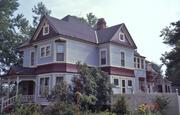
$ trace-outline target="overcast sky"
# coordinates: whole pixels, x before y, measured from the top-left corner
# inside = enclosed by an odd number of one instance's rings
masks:
[[[169,23],[174,22],[180,19],[180,0],[19,0],[20,3],[19,12],[24,14],[26,18],[32,21],[32,13],[31,8],[40,1],[41,1],[45,4],[47,8],[51,10],[52,12],[51,16],[53,16],[60,19],[67,15],[72,15],[84,17],[87,13],[91,12],[99,18],[105,18],[106,22],[109,27],[117,24],[124,23],[127,27],[138,48],[138,52],[149,60],[155,62],[159,64],[161,63],[160,58],[162,53],[168,51],[169,47],[168,47],[162,43],[162,38],[160,38],[160,32],[164,27],[169,25]]]

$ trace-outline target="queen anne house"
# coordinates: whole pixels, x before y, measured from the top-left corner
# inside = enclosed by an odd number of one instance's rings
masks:
[[[70,84],[73,77],[78,76],[77,72],[76,63],[79,61],[86,64],[91,67],[99,67],[109,75],[110,81],[114,85],[113,90],[114,94],[147,92],[148,91],[147,80],[147,75],[146,68],[145,57],[140,55],[137,51],[137,47],[124,23],[109,27],[106,26],[106,22],[103,18],[99,19],[95,29],[91,27],[77,18],[69,15],[60,20],[56,18],[48,16],[43,16],[31,40],[21,45],[19,49],[23,56],[23,67],[12,67],[9,71],[5,77],[10,81],[16,81],[17,85],[17,92],[15,93],[21,92],[25,96],[31,96],[34,102],[41,104],[47,104],[46,99],[47,95],[51,93],[51,89],[59,82],[63,80]]]

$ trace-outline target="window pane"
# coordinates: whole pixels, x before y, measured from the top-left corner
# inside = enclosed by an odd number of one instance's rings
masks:
[[[126,92],[125,88],[122,88],[122,93],[125,93]]]
[[[64,61],[64,53],[57,53],[56,56],[56,60],[59,61]]]
[[[122,80],[122,87],[125,87],[125,80]]]
[[[114,85],[119,86],[119,80],[118,79],[114,79]]]
[[[128,86],[131,86],[132,88],[132,80],[128,80]]]
[[[145,60],[141,59],[141,68],[144,69],[144,61]]]
[[[121,66],[125,66],[125,56],[124,52],[121,52]]]
[[[140,68],[140,60],[141,59],[137,58],[137,67]]]
[[[57,84],[63,81],[63,77],[56,77],[56,84]]]
[[[34,52],[31,52],[31,66],[33,66],[35,61],[33,60],[35,60],[35,56]]]
[[[44,57],[45,55],[45,47],[42,47],[41,50],[41,57]]]
[[[48,77],[46,78],[45,79],[45,86],[49,85],[49,77]]]
[[[50,56],[50,46],[47,46],[46,49],[46,56]]]
[[[101,58],[101,65],[105,65],[106,63],[106,51],[101,51],[101,56],[100,54]]]
[[[62,45],[57,45],[57,53],[64,53],[64,45],[60,44]]]

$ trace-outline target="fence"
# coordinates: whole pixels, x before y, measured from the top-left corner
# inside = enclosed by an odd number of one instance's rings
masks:
[[[126,97],[128,105],[130,110],[133,111],[137,110],[139,106],[140,105],[145,103],[150,104],[154,103],[154,101],[157,95],[161,95],[162,97],[162,95],[169,98],[170,102],[168,105],[167,109],[166,110],[166,115],[180,115],[180,111],[179,113],[180,108],[179,104],[180,96],[177,95],[177,93],[163,93],[165,94],[159,93],[155,93],[147,94],[143,93],[140,93],[136,94],[124,94],[125,98]],[[112,99],[112,103],[113,103],[117,100],[119,95],[114,95]]]

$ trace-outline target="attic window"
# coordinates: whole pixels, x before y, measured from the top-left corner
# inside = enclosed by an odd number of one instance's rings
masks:
[[[121,33],[120,31],[119,36],[119,40],[124,42],[125,41],[125,37],[124,33]]]
[[[50,34],[49,33],[49,25],[47,24],[46,23],[43,27],[43,36],[46,35]]]

